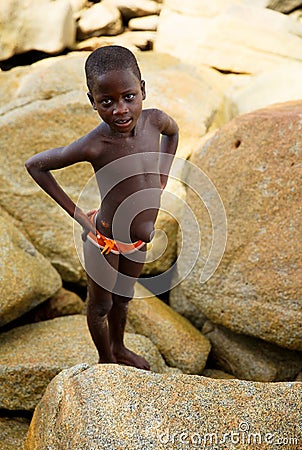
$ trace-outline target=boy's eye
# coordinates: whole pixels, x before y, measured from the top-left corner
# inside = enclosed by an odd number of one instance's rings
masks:
[[[135,98],[135,94],[127,94],[125,97],[126,100],[129,101],[133,100]]]
[[[112,101],[109,99],[102,99],[104,100],[100,100],[102,101],[100,102],[102,106],[107,106],[107,107],[111,105]]]

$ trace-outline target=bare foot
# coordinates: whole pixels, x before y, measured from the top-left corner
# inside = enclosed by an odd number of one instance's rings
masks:
[[[98,361],[99,364],[109,364],[113,363],[111,364],[117,363],[117,361],[115,357],[110,358],[106,358],[100,357]]]
[[[116,359],[117,363],[135,367],[141,369],[146,370],[150,370],[150,366],[148,362],[142,357],[136,354],[125,347],[122,348],[113,352]]]

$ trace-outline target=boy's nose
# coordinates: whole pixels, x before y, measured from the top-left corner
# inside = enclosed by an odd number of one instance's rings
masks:
[[[129,110],[127,104],[123,101],[119,101],[121,102],[116,103],[113,110],[113,114],[116,115],[127,113]]]

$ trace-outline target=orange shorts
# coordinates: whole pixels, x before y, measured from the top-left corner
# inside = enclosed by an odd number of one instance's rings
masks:
[[[98,231],[96,236],[91,231],[88,235],[88,239],[102,251],[101,253],[107,254],[111,252],[115,254],[128,254],[138,250],[144,246],[146,243],[140,240],[133,243],[124,243],[108,238],[103,235]],[[95,221],[98,210],[95,210],[90,217],[91,222],[95,225]]]

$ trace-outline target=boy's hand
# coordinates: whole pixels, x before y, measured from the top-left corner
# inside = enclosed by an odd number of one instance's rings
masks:
[[[88,234],[89,234],[90,230],[86,229],[82,232],[81,237],[83,242],[86,242]]]
[[[86,242],[87,238],[88,235],[91,230],[86,228],[85,228],[81,235],[82,240],[85,242]],[[89,219],[90,219],[90,217],[97,211],[95,210],[91,210],[86,213],[86,214]]]

